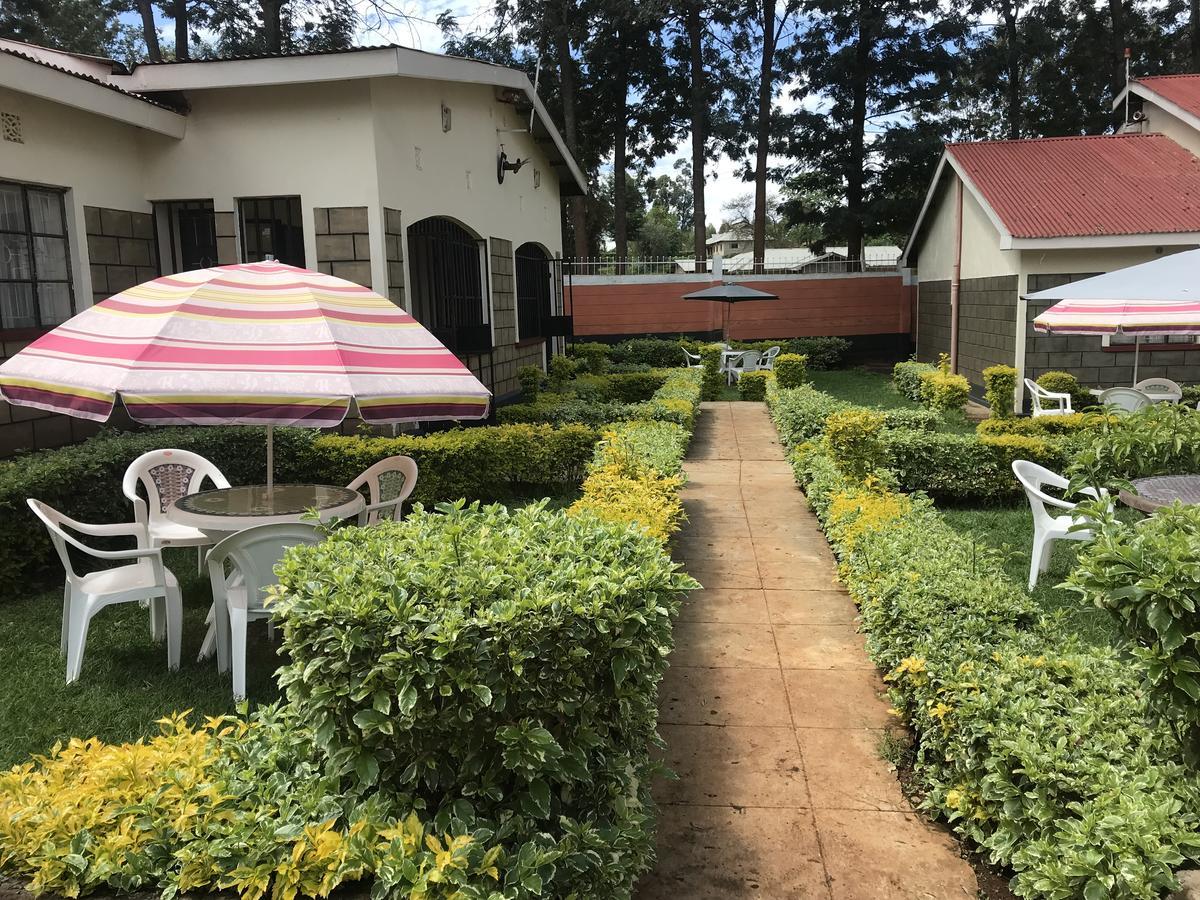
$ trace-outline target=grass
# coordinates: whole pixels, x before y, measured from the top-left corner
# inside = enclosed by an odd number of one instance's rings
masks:
[[[1005,574],[1024,588],[1027,582],[1033,531],[1032,513],[1026,503],[1019,506],[986,508],[946,508],[941,510],[942,518],[958,532],[976,543],[980,549],[996,551],[1001,555]],[[1083,544],[1076,541],[1059,541],[1054,544],[1049,571],[1042,574],[1031,596],[1045,612],[1064,616],[1067,627],[1087,643],[1098,645],[1119,643],[1119,632],[1111,616],[1105,611],[1083,604],[1076,594],[1054,587],[1066,579]]]
[[[890,376],[860,368],[852,369],[810,370],[808,374],[810,381],[815,388],[839,399],[858,405],[880,409],[918,409],[923,407],[899,393],[893,385]],[[940,430],[959,433],[973,433],[975,426],[960,413],[946,415],[944,424]]]
[[[204,621],[212,597],[207,580],[197,575],[195,550],[180,550],[167,550],[166,563],[179,578],[184,592],[184,616],[180,670],[168,672],[165,645],[151,642],[148,612],[135,603],[109,607],[98,612],[91,622],[80,680],[71,685],[65,684],[65,657],[58,655],[63,592],[59,586],[0,604],[0,631],[4,636],[4,652],[0,653],[0,680],[5,696],[0,708],[0,768],[6,768],[71,737],[98,737],[106,741],[126,741],[157,732],[155,720],[170,712],[189,709],[202,716],[234,712],[231,680],[217,673],[215,657],[199,663],[197,656],[206,628]],[[253,702],[270,702],[279,695],[272,676],[278,666],[277,645],[267,642],[265,623],[251,623],[248,645],[247,692]]]

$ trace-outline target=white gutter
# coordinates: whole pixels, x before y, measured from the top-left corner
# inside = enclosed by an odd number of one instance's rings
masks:
[[[22,93],[112,119],[137,127],[178,139],[184,136],[186,129],[186,117],[182,115],[89,81],[84,78],[54,69],[40,63],[7,53],[0,53],[0,85]]]

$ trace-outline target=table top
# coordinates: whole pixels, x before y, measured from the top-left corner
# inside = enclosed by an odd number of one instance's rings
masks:
[[[1200,504],[1200,474],[1159,476],[1134,480],[1132,484],[1137,490],[1136,494],[1125,491],[1119,492],[1119,499],[1128,506],[1147,513],[1152,513],[1159,508],[1169,505],[1177,500],[1186,505]]]
[[[316,508],[321,521],[355,515],[365,506],[365,499],[356,491],[340,486],[316,484],[277,484],[270,488],[265,485],[250,485],[204,491],[184,496],[170,505],[166,511],[167,517],[178,523],[203,530],[236,531],[262,524],[302,521],[309,510]]]
[[[1152,402],[1169,402],[1176,403],[1180,402],[1180,396],[1173,393],[1161,392],[1149,390],[1134,389],[1146,395]],[[1089,392],[1094,396],[1098,397],[1107,389],[1089,389]]]

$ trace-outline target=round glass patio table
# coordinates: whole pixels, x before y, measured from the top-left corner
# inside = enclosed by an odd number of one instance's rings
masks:
[[[1165,402],[1173,404],[1178,404],[1181,400],[1181,396],[1171,393],[1165,393],[1148,390],[1137,389],[1153,402]],[[1098,398],[1101,396],[1105,389],[1089,389],[1089,393]]]
[[[166,516],[176,523],[198,529],[211,536],[223,536],[261,525],[304,521],[310,510],[316,509],[321,522],[355,516],[365,507],[365,500],[359,492],[340,486],[317,484],[277,484],[269,488],[265,485],[250,485],[203,491],[181,497],[167,507]]]
[[[1178,501],[1186,505],[1200,504],[1200,474],[1160,476],[1138,479],[1130,482],[1137,490],[1136,494],[1122,490],[1118,496],[1123,504],[1151,515],[1158,509]]]

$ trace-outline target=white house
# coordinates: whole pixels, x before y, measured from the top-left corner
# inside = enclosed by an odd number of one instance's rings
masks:
[[[1129,103],[1129,123],[1120,134],[954,144],[946,146],[900,265],[915,268],[919,286],[915,334],[918,358],[934,362],[940,353],[949,353],[977,391],[982,391],[982,369],[995,364],[1015,365],[1021,377],[1035,378],[1047,370],[1067,370],[1095,388],[1131,383],[1133,346],[1129,339],[1092,336],[1047,336],[1033,332],[1032,321],[1047,305],[1026,302],[1025,294],[1200,245],[1200,78],[1200,74],[1133,80],[1114,105]],[[1190,337],[1142,339],[1139,374],[1200,382],[1200,346]]]
[[[516,389],[518,367],[544,363],[550,339],[564,330],[557,261],[561,256],[560,196],[586,192],[586,182],[525,74],[512,69],[400,47],[366,48],[330,53],[139,65],[129,71],[117,63],[0,39],[0,334],[5,356],[86,305],[158,274],[274,256],[282,261],[339,275],[371,287],[404,306],[461,356],[500,397]],[[86,424],[58,418],[32,419],[26,411],[0,407],[0,454],[22,446],[49,446],[80,437]]]

